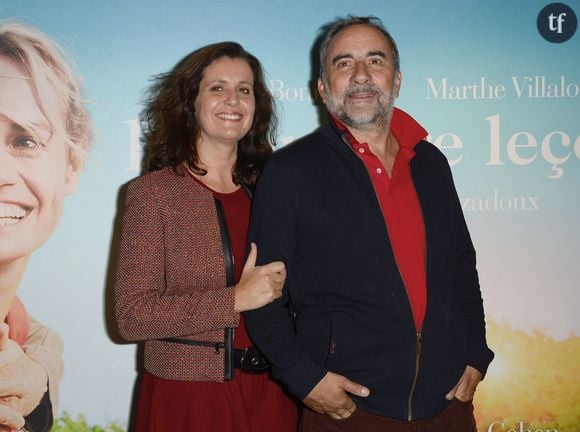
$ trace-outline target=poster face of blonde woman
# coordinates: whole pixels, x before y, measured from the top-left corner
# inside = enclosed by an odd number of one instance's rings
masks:
[[[10,59],[0,56],[0,273],[10,272],[9,268],[24,266],[30,254],[47,240],[56,227],[62,211],[64,196],[73,191],[78,176],[70,169],[67,148],[61,134],[55,132],[37,102],[30,83],[30,79],[22,69]],[[56,93],[51,89],[45,90],[54,93],[54,98],[48,98],[49,103],[44,109],[58,110]],[[6,311],[0,309],[0,316],[4,316]]]

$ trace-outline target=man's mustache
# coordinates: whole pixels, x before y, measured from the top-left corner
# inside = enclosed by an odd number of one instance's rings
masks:
[[[369,84],[355,85],[349,85],[343,92],[343,96],[348,97],[356,94],[365,93],[373,96],[381,93],[380,88],[374,84],[368,83]]]

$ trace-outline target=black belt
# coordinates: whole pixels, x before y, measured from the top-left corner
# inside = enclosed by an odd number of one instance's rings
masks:
[[[244,349],[233,349],[233,366],[242,370],[241,372],[257,374],[267,372],[270,367],[270,363],[255,347],[251,346]]]
[[[234,349],[232,354],[233,368],[241,369],[242,372],[256,374],[267,372],[270,368],[270,363],[255,347],[251,346],[244,349]],[[215,353],[219,353],[219,349],[226,348],[226,357],[228,350],[228,346],[231,346],[231,340],[229,343],[219,342],[200,341],[180,338],[166,338],[160,340],[167,342],[189,345],[210,347],[214,348]],[[229,373],[226,375],[228,380],[233,378],[233,373]]]

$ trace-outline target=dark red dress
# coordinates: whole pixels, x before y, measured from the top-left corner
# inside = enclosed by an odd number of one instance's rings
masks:
[[[202,382],[166,380],[144,371],[141,384],[135,430],[139,432],[276,432],[295,432],[297,428],[297,409],[295,404],[284,392],[280,386],[267,373],[255,375],[243,373],[236,369],[234,380],[221,382]],[[212,191],[214,195],[223,205],[234,256],[234,265],[237,282],[241,274],[244,262],[250,211],[250,200],[241,187],[236,192],[225,194]],[[246,331],[242,314],[239,326],[235,331],[234,348],[243,348],[252,345]]]

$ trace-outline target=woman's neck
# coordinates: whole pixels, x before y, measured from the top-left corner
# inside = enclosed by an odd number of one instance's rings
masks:
[[[28,261],[29,255],[4,263],[0,263],[0,322],[4,322],[7,314],[10,308],[11,304],[19,285]]]
[[[211,189],[218,192],[225,193],[233,192],[240,187],[234,183],[232,174],[237,158],[237,144],[229,144],[211,143],[200,141],[197,145],[198,156],[200,163],[200,167],[207,171],[207,174],[203,176],[193,173],[196,178]]]

